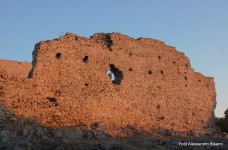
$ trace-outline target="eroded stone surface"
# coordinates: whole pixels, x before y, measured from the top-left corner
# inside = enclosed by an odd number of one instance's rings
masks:
[[[189,59],[182,53],[177,51],[174,47],[168,46],[163,42],[157,40],[145,38],[135,39],[119,33],[106,34],[102,33],[95,34],[89,38],[81,37],[71,33],[67,33],[66,35],[54,40],[38,42],[34,49],[32,66],[28,63],[5,61],[0,61],[0,100],[3,105],[19,117],[32,119],[43,125],[51,127],[62,127],[84,125],[89,126],[100,121],[105,125],[105,129],[108,133],[117,134],[113,129],[125,127],[129,125],[134,126],[149,132],[153,129],[164,129],[180,131],[185,131],[189,130],[198,131],[207,131],[206,129],[213,125],[216,98],[215,87],[213,78],[204,76],[194,71],[191,67]],[[114,64],[119,69],[123,72],[123,79],[120,85],[113,84],[107,74],[110,64]]]

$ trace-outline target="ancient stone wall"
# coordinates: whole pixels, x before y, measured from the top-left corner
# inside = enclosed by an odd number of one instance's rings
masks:
[[[12,81],[6,85],[5,89],[14,89],[13,93],[4,95],[5,103],[6,107],[10,108],[19,116],[35,119],[42,124],[48,126],[57,127],[74,126],[84,124],[89,125],[97,122],[101,122],[105,124],[107,129],[124,127],[131,125],[147,130],[159,128],[173,130],[189,130],[202,131],[207,127],[213,125],[214,113],[216,102],[216,98],[215,87],[213,78],[204,76],[193,71],[189,59],[182,53],[177,51],[174,47],[168,46],[163,42],[157,40],[145,38],[134,39],[125,35],[118,33],[98,33],[88,38],[81,37],[67,32],[67,34],[55,40],[46,41],[42,41],[37,44],[33,53],[33,65],[27,78],[22,80]],[[110,63],[124,73],[120,85],[112,83],[107,73]]]

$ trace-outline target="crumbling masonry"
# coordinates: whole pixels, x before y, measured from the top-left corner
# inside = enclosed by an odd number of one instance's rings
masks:
[[[61,127],[82,125],[90,125],[97,122],[101,122],[105,124],[105,129],[121,128],[130,125],[149,131],[158,128],[181,131],[186,130],[203,131],[209,126],[213,126],[214,112],[216,104],[216,99],[215,86],[213,78],[204,76],[193,71],[189,59],[182,53],[177,51],[174,47],[168,46],[162,41],[146,38],[135,39],[119,33],[110,33],[112,34],[99,33],[95,34],[89,38],[82,37],[69,33],[56,40],[42,41],[36,44],[33,54],[33,59],[32,66],[28,63],[4,61],[0,63],[1,79],[0,100],[3,105],[12,111],[19,117],[34,119],[42,125],[53,127]],[[112,83],[107,73],[110,63],[123,72],[123,77],[120,85]],[[15,66],[11,73],[6,65]],[[22,69],[22,73],[17,73]]]

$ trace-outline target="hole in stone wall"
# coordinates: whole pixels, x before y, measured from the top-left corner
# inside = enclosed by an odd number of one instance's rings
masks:
[[[162,116],[158,118],[161,120],[164,120],[165,118],[166,117]]]
[[[184,65],[187,67],[188,67],[188,64]]]
[[[187,76],[185,76],[185,80],[187,80]]]
[[[129,71],[133,71],[133,68],[131,67],[130,66]]]
[[[83,59],[84,64],[85,63],[88,63],[88,56],[85,56]]]
[[[201,82],[200,78],[199,81],[200,82]]]
[[[46,98],[50,101],[48,102],[56,102],[58,100],[56,98],[52,98],[48,97]]]
[[[129,56],[132,56],[132,53],[130,51]]]
[[[150,70],[149,69],[148,74],[152,74],[152,70]]]
[[[163,70],[161,70],[160,73],[163,74],[164,74]]]
[[[174,62],[173,60],[173,64],[176,64],[175,60]]]
[[[160,109],[160,105],[158,103],[157,108],[158,109]]]
[[[57,53],[55,57],[58,59],[62,58],[61,57],[61,53]]]
[[[86,88],[88,85],[88,83],[85,83]]]
[[[161,58],[161,56],[158,56],[159,61]]]
[[[4,78],[4,76],[2,75],[0,75],[0,78]]]
[[[187,87],[187,84],[185,84],[185,87]]]
[[[110,71],[109,69],[107,73],[112,81],[113,84],[117,84],[120,85],[122,80],[123,80],[123,72],[117,68],[116,68],[114,64],[110,64],[109,67],[110,65]]]

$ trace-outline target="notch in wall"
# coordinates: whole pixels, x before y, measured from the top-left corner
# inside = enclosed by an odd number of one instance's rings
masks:
[[[160,72],[163,76],[164,73],[162,69]]]
[[[112,51],[112,48],[113,42],[111,38],[111,34],[109,33],[108,32],[105,36],[105,40],[104,38],[105,44],[110,51]]]
[[[157,107],[158,111],[160,108],[160,104],[158,104]]]
[[[160,120],[164,120],[166,118],[164,116],[160,116],[159,118]]]
[[[85,63],[88,63],[88,56],[85,56],[83,59],[84,64]]]
[[[189,79],[186,77],[188,76],[183,77],[185,78],[185,80]]]
[[[47,100],[48,98],[49,102],[54,102],[52,103],[57,102],[57,99],[55,98],[47,97]]]
[[[55,57],[58,59],[60,59],[62,54],[61,53],[57,53]]]

